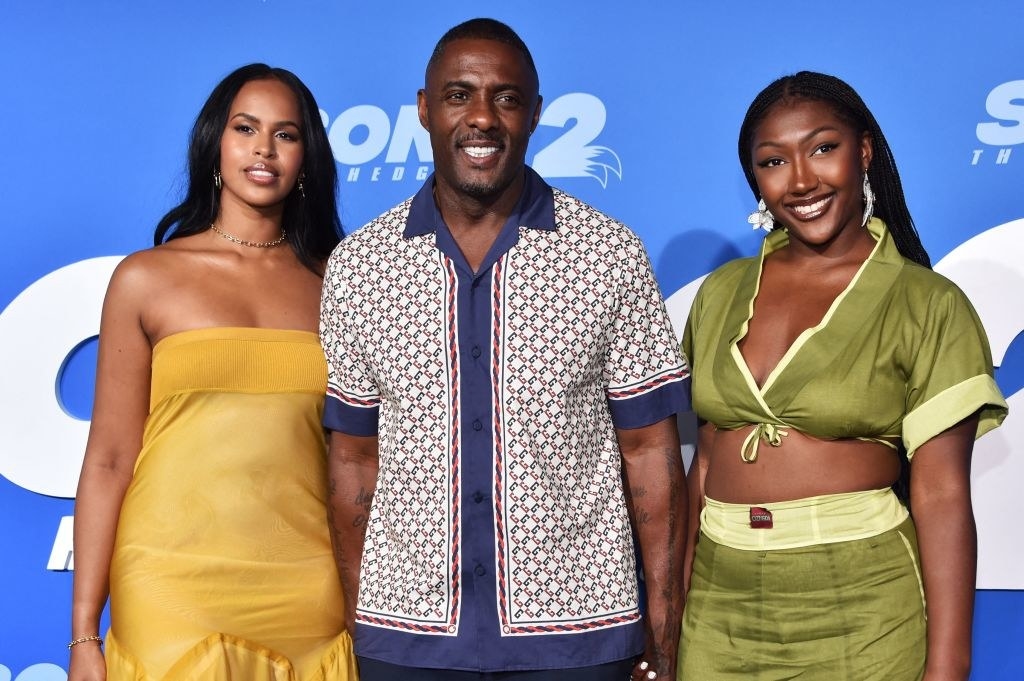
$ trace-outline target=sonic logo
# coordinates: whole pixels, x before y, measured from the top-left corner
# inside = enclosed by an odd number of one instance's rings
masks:
[[[991,90],[986,99],[985,106],[986,112],[995,120],[978,123],[976,127],[976,138],[983,144],[998,148],[994,157],[994,164],[1005,165],[1010,161],[1014,146],[1024,143],[1024,80],[1016,80],[1000,84]],[[972,157],[971,165],[978,165],[985,153],[986,149],[974,149]]]
[[[622,178],[622,166],[618,155],[608,147],[590,144],[603,131],[606,120],[606,110],[602,101],[593,95],[582,93],[570,93],[557,98],[542,113],[539,124],[562,128],[571,120],[575,120],[575,124],[545,148],[537,152],[531,165],[544,178],[593,177],[605,188],[611,175]]]
[[[363,167],[386,152],[384,162],[392,166],[385,176],[381,165],[371,166],[368,173],[370,181],[379,181],[383,175],[394,181],[403,180],[406,175],[405,165],[409,159],[410,153],[415,147],[420,165],[410,176],[422,181],[427,175],[427,169],[422,164],[432,162],[432,154],[428,135],[419,123],[416,107],[412,105],[405,105],[400,108],[393,128],[386,112],[378,106],[360,105],[349,108],[337,117],[328,127],[328,138],[335,158],[343,167],[341,177],[349,183],[361,180]],[[328,115],[321,110],[321,116],[327,126]]]
[[[1020,495],[1019,482],[1024,474],[1024,461],[1021,456],[1021,443],[1024,436],[1024,389],[1006,396],[1010,412],[1002,426],[979,440],[975,446],[972,461],[972,494],[978,532],[978,560],[977,589],[1024,589],[1024,574],[1017,567],[1019,558],[1015,553],[1020,544],[1006,539],[1018,534],[1016,505]],[[1024,217],[992,228],[973,237],[956,248],[935,265],[935,270],[956,282],[973,303],[989,337],[994,365],[1000,366],[1007,362],[1008,350],[1020,350],[1024,322],[1024,300],[1011,292],[1024,290]]]
[[[98,334],[102,302],[107,283],[121,256],[107,256],[76,262],[45,275],[27,288],[0,313],[0,372],[4,377],[0,389],[6,412],[0,423],[0,474],[20,487],[43,495],[74,498],[90,422],[74,418],[64,409],[56,388],[68,357],[80,344]]]
[[[6,666],[0,663],[0,681],[66,681],[68,675],[62,668],[55,664],[49,663],[39,663],[31,665],[25,669],[16,676],[12,676],[13,672]]]
[[[433,159],[428,132],[420,125],[416,107],[412,105],[401,105],[393,125],[389,116],[382,108],[372,105],[357,105],[345,110],[332,121],[324,110],[320,111],[334,156],[341,166],[339,176],[343,182],[413,181],[422,182],[428,176]],[[545,107],[538,125],[564,129],[573,120],[573,125],[534,155],[531,165],[544,178],[567,178],[592,177],[605,187],[612,176],[623,177],[621,160],[612,148],[591,144],[604,130],[607,116],[605,105],[597,96],[584,93],[571,93],[558,97]]]

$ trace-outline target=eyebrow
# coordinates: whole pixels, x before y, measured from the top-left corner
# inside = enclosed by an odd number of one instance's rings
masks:
[[[470,90],[475,90],[482,89],[479,85],[465,80],[452,80],[445,83],[442,89],[447,90],[447,89],[456,88]],[[523,88],[518,84],[509,82],[511,83],[501,83],[489,88],[496,91],[514,91],[520,94],[524,92]]]
[[[824,125],[813,130],[799,140],[801,143],[806,142],[822,132],[829,131],[836,132],[840,132],[839,129],[831,125]],[[754,147],[754,150],[769,146],[774,147],[782,146],[780,143],[769,140],[760,143]]]
[[[260,119],[250,114],[244,112],[240,112],[231,117],[231,121],[237,118],[241,118],[252,123],[261,123]],[[301,130],[301,126],[290,120],[283,120],[275,123],[275,127],[291,126]]]

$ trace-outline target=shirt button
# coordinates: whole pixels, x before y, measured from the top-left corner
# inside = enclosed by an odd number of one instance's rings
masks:
[[[486,572],[485,568],[481,565],[478,564],[475,569],[474,571],[477,576],[483,576],[487,573]]]
[[[473,494],[473,501],[478,504],[482,502],[483,498],[483,496],[481,492],[478,491]]]
[[[471,349],[471,354],[473,358],[479,358],[481,354],[481,352],[480,348],[475,346]]]
[[[472,428],[476,431],[478,431],[482,430],[482,423],[478,420],[474,420],[472,424]]]

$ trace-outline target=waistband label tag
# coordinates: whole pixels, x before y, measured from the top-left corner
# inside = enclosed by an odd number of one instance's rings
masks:
[[[750,527],[754,529],[769,529],[773,528],[773,521],[772,514],[768,509],[761,507],[749,507]]]

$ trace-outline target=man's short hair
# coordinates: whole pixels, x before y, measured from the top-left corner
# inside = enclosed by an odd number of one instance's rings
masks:
[[[464,39],[492,40],[509,45],[520,51],[535,79],[539,83],[538,73],[532,56],[527,46],[517,33],[507,24],[491,18],[474,18],[457,25],[447,31],[438,41],[427,64],[426,74],[428,74],[434,65],[440,60],[449,44],[454,41]]]

